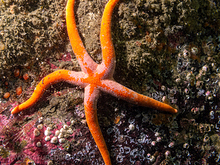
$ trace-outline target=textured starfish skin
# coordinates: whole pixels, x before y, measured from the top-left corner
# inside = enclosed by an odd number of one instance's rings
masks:
[[[66,11],[66,16],[67,28],[70,41],[74,52],[83,71],[79,72],[64,70],[58,70],[50,74],[42,79],[36,87],[31,97],[25,102],[19,105],[12,110],[11,113],[15,114],[32,106],[38,101],[43,94],[46,89],[51,85],[58,82],[63,81],[85,88],[84,103],[86,119],[88,126],[93,137],[99,149],[104,161],[106,165],[111,165],[110,156],[104,139],[98,123],[97,114],[97,100],[98,100],[100,91],[108,93],[116,97],[133,103],[142,106],[149,107],[155,109],[172,113],[177,113],[177,110],[168,105],[155,100],[146,96],[139,94],[132,90],[114,81],[113,76],[114,71],[116,62],[115,58],[115,54],[113,44],[111,38],[111,18],[113,10],[115,6],[119,0],[110,0],[107,4],[104,11],[101,24],[101,28],[100,39],[101,43],[103,59],[101,65],[94,62],[85,49],[82,42],[77,29],[75,21],[74,10],[74,6],[75,0],[68,0]]]

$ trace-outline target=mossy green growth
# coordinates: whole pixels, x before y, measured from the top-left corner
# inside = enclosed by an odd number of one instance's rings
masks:
[[[0,157],[5,158],[9,157],[10,156],[10,152],[7,150],[2,146],[0,146]]]

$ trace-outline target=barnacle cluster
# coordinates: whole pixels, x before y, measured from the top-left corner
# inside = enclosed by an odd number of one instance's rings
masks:
[[[118,9],[119,18],[117,27],[121,29],[113,29],[122,35],[117,36],[116,44],[118,48],[117,59],[120,59],[122,68],[116,68],[119,74],[123,72],[123,67],[127,67],[130,69],[130,73],[125,72],[126,78],[129,84],[135,84],[131,87],[134,89],[146,83],[153,85],[152,82],[156,79],[164,85],[173,86],[174,84],[170,78],[173,73],[172,68],[176,61],[179,50],[178,47],[191,42],[200,44],[209,37],[215,36],[219,34],[219,20],[215,19],[220,17],[218,15],[219,7],[219,2],[215,1],[201,0],[203,1],[191,0],[193,1],[188,0],[184,1],[176,0],[169,1],[165,0],[160,1],[156,0],[147,1],[135,0],[134,3],[129,1],[121,2]],[[195,46],[188,44],[189,48],[191,46],[190,54],[191,58],[196,58],[199,60],[201,52],[199,46]],[[134,87],[136,83],[138,86]]]
[[[27,1],[23,1],[5,0],[7,1],[2,1],[0,9],[0,43],[1,47],[0,56],[0,75],[5,75],[7,70],[16,66],[30,66],[39,64],[35,62],[41,61],[50,54],[51,56],[61,48],[65,43],[66,37],[64,20],[65,18],[65,5],[64,1],[47,1],[41,0]]]

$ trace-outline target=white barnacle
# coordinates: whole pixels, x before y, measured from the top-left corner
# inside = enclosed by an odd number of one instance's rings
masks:
[[[58,142],[58,138],[56,137],[52,137],[51,141],[49,141],[53,144],[56,144]]]

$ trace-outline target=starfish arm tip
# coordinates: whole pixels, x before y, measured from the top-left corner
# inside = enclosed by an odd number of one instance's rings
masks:
[[[11,114],[15,114],[19,112],[19,109],[17,105],[11,112]]]
[[[179,111],[176,109],[174,109],[174,113],[177,113]]]

